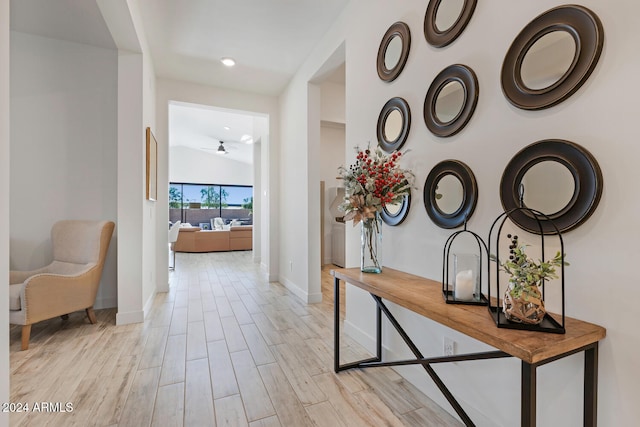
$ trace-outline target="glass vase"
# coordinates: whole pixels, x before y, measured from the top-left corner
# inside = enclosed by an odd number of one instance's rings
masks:
[[[503,299],[503,312],[508,320],[513,322],[533,325],[537,325],[544,319],[546,312],[539,287],[535,284],[524,283],[520,283],[514,280],[510,280]]]
[[[377,211],[374,218],[368,218],[361,221],[361,271],[368,273],[382,273],[382,268],[381,256],[382,252],[382,220],[380,215]]]

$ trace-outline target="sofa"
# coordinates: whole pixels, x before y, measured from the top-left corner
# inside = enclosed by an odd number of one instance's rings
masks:
[[[218,230],[203,230],[198,227],[181,227],[174,248],[175,252],[194,252],[198,253],[203,252],[231,251],[238,250],[252,250],[252,226],[232,226],[228,229]]]

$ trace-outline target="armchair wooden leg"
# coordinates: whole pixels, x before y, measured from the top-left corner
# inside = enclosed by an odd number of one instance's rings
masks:
[[[93,308],[94,307],[90,307],[86,309],[86,313],[88,317],[91,324],[95,324],[97,321]]]
[[[22,337],[21,350],[27,350],[29,345],[30,334],[31,330],[31,325],[23,325],[22,328]]]

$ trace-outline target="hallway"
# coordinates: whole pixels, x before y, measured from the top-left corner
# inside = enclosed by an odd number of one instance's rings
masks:
[[[69,320],[54,319],[33,325],[30,350],[20,352],[20,327],[11,327],[11,402],[70,402],[73,406],[73,412],[11,414],[11,426],[89,426],[250,426],[254,427],[345,426],[460,426],[458,422],[389,368],[333,373],[333,311],[329,269],[323,269],[323,303],[306,305],[278,283],[266,283],[248,251],[201,254],[177,253],[177,269],[171,273],[171,292],[156,295],[152,310],[145,323],[115,327],[115,309],[96,311],[98,324],[89,325],[81,312],[71,314]],[[347,360],[367,355],[359,345],[344,336],[342,353]]]

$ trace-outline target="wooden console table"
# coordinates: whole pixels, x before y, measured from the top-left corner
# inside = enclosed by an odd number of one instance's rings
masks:
[[[498,328],[489,314],[486,306],[446,304],[443,298],[441,283],[385,267],[381,274],[362,273],[359,268],[331,270],[334,277],[334,371],[338,372],[346,369],[419,364],[423,367],[467,426],[475,425],[430,365],[437,363],[499,358],[512,356],[521,359],[521,426],[534,427],[536,423],[536,368],[542,365],[579,352],[585,352],[584,371],[584,426],[597,426],[598,341],[605,337],[606,330],[597,325],[566,317],[565,321],[566,335]],[[339,288],[341,280],[369,292],[376,302],[376,357],[341,365],[340,360],[339,306],[340,302]],[[408,336],[384,303],[383,299],[389,301],[498,349],[490,352],[425,358]],[[386,316],[416,357],[415,359],[395,361],[382,361],[382,312]]]

